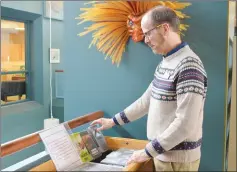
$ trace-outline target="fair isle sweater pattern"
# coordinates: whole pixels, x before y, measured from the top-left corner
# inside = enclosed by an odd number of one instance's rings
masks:
[[[170,108],[174,107],[174,104],[182,104],[179,102],[192,98],[197,100],[193,101],[198,104],[203,104],[199,101],[204,101],[206,97],[207,87],[207,76],[203,65],[200,59],[196,57],[188,56],[180,61],[176,66],[171,68],[163,67],[162,62],[158,66],[154,74],[154,78],[145,94],[151,97],[149,101],[156,101],[158,104],[164,102],[171,104]],[[151,157],[155,157],[168,151],[187,150],[191,150],[200,147],[202,142],[202,137],[197,140],[189,141],[191,140],[185,141],[184,137],[181,141],[173,144],[169,144],[167,140],[173,140],[168,137],[178,137],[173,133],[177,133],[177,131],[173,131],[170,129],[171,134],[167,137],[167,131],[164,136],[158,137],[150,141],[147,145],[145,149],[147,155]],[[135,108],[139,109],[139,105],[146,107],[141,107],[146,113],[146,109],[153,108],[154,103],[150,106],[151,102],[145,103],[140,103],[139,101],[134,103],[130,108],[127,115],[126,113],[126,109],[113,117],[115,124],[120,125],[133,121],[144,115],[140,113],[139,117],[133,117],[137,115],[131,113],[133,112],[141,112],[134,109]],[[184,114],[184,118],[188,118],[188,114]],[[192,108],[187,110],[192,111]],[[166,77],[163,76],[166,74]],[[145,106],[149,106],[148,108]]]
[[[191,92],[196,93],[202,95],[204,99],[206,97],[207,85],[207,80],[205,71],[203,66],[201,62],[195,58],[190,57],[186,57],[188,58],[183,59],[176,68],[176,70],[180,70],[179,71],[175,77],[174,83],[171,79],[171,81],[167,81],[160,78],[159,78],[156,73],[152,83],[153,85],[152,93],[152,97],[158,100],[165,101],[176,101],[177,97],[177,95],[186,93],[187,92]],[[169,77],[173,75],[175,73],[175,69],[171,69],[163,68],[159,66],[157,70],[158,75],[159,74],[163,74],[168,71],[169,75]],[[204,85],[204,90],[203,88]]]

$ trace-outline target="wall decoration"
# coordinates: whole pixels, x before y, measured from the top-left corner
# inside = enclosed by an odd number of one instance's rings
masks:
[[[184,14],[181,10],[192,4],[189,3],[169,1],[151,1],[145,0],[147,1],[93,1],[84,4],[91,6],[87,8],[82,8],[79,10],[83,11],[76,19],[80,20],[79,25],[85,22],[93,22],[93,24],[86,28],[82,33],[78,34],[79,36],[83,36],[93,31],[93,39],[89,47],[89,48],[93,45],[95,45],[99,51],[106,55],[105,58],[106,60],[109,56],[112,60],[112,64],[120,64],[122,57],[124,51],[129,38],[131,37],[134,42],[138,42],[143,41],[144,37],[141,28],[141,19],[144,13],[150,9],[158,5],[168,6],[174,10],[181,20],[190,17]],[[182,35],[184,30],[185,32],[189,26],[185,24],[180,24],[180,32]]]
[[[50,2],[51,2],[51,17],[52,19],[63,20],[64,16],[64,10],[63,1],[45,1],[44,4],[45,2],[45,17],[50,18]]]

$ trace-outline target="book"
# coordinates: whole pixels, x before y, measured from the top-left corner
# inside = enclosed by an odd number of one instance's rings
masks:
[[[94,141],[96,144],[98,148],[101,153],[106,152],[108,149],[108,147],[105,139],[102,133],[101,132],[96,130],[98,126],[96,125],[95,125],[88,127],[87,132],[88,130],[88,132],[94,140]]]
[[[76,146],[77,150],[78,151],[82,162],[89,162],[93,160],[93,157],[92,156],[87,149],[83,141],[79,132],[75,133],[74,133],[70,135],[70,137],[73,142]]]
[[[102,154],[99,150],[97,145],[94,141],[94,140],[90,134],[89,135],[88,131],[83,131],[79,133],[81,134],[80,135],[85,146],[91,155],[94,159],[99,158]]]

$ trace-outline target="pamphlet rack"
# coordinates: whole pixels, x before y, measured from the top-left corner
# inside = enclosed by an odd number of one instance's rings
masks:
[[[13,154],[35,144],[36,144],[42,141],[41,140],[39,134],[40,130],[39,132],[34,133],[15,140],[6,143],[1,145],[1,158],[8,155]],[[147,140],[141,140],[125,138],[115,137],[105,136],[105,137],[109,150],[113,151],[122,148],[134,149],[135,150],[143,149],[148,142]],[[103,117],[104,113],[103,111],[97,111],[74,119],[66,122],[70,128],[71,129],[75,128],[87,123],[91,122],[96,119]],[[153,163],[152,159],[142,163],[133,163],[125,167],[124,167],[123,171],[153,171],[154,165],[153,167]],[[43,163],[29,170],[30,171],[56,171],[55,165],[54,164],[52,160]]]

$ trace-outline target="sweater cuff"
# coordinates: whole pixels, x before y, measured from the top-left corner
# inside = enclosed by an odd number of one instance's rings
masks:
[[[126,123],[129,123],[130,122],[127,117],[124,111],[121,112],[117,114],[113,117],[113,120],[116,125],[122,125]]]
[[[145,148],[145,152],[149,157],[153,158],[151,154],[148,152],[147,148]]]
[[[114,122],[116,125],[120,125],[117,120],[116,117],[114,117],[112,118]]]
[[[149,157],[149,155],[153,157],[155,157],[159,155],[160,154],[164,153],[165,151],[166,150],[162,147],[157,139],[155,139],[153,140],[147,144],[145,150],[148,155]]]

